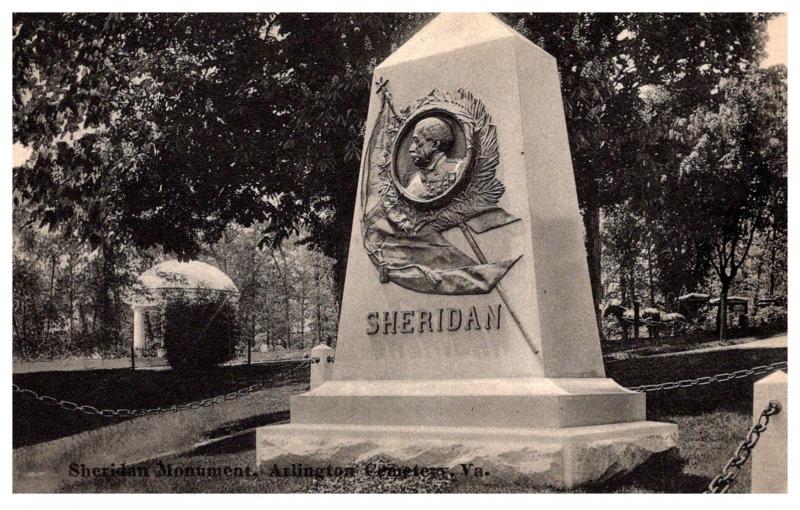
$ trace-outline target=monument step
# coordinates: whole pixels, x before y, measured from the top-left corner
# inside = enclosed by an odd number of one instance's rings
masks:
[[[608,378],[564,379],[534,378],[504,378],[500,379],[471,379],[414,381],[406,380],[337,380],[329,381],[307,393],[291,397],[291,422],[302,424],[338,424],[387,425],[452,426],[514,428],[537,427],[565,428],[639,421],[645,420],[645,395],[629,391]]]

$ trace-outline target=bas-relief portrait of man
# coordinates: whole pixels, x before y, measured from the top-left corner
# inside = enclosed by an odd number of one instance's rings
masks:
[[[438,116],[427,116],[415,122],[412,130],[404,130],[406,134],[401,136],[399,152],[396,156],[396,178],[403,194],[412,201],[425,202],[432,202],[444,197],[462,180],[466,166],[464,158],[465,152],[463,132],[460,125],[454,120],[450,121]]]

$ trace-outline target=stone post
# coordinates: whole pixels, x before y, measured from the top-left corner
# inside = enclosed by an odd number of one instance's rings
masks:
[[[759,441],[752,454],[752,472],[751,493],[787,493],[787,434],[788,410],[787,389],[788,377],[786,373],[779,370],[761,379],[754,384],[753,404],[753,423],[757,422],[761,413],[771,400],[777,401],[781,406],[781,410],[778,414],[771,416],[766,431],[761,434]]]
[[[311,358],[319,358],[319,362],[311,365],[310,376],[310,389],[314,389],[332,378],[333,368],[333,357],[336,350],[324,344],[320,344],[311,350]]]

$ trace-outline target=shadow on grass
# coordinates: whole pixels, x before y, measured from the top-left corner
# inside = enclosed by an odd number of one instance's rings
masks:
[[[662,336],[658,338],[649,338],[644,331],[638,341],[631,338],[627,340],[617,339],[602,342],[601,347],[604,356],[620,353],[626,353],[644,356],[660,353],[673,352],[683,352],[705,347],[729,345],[736,345],[783,334],[787,334],[785,330],[770,331],[747,328],[743,329],[739,328],[730,331],[727,339],[722,342],[717,334],[709,332],[700,334],[680,334],[673,336]]]
[[[229,422],[209,432],[206,436],[209,439],[213,439],[226,436],[249,429],[264,426],[289,422],[290,414],[288,410],[253,416],[233,422]]]
[[[41,394],[101,409],[147,409],[170,406],[217,396],[241,389],[261,380],[266,389],[307,382],[309,378],[308,366],[297,370],[298,362],[288,362],[261,365],[221,367],[201,372],[191,372],[118,369],[102,370],[39,372],[13,375],[13,382],[23,388],[29,388]],[[52,440],[120,422],[127,419],[92,416],[26,399],[15,393],[13,397],[13,447],[17,448]],[[239,430],[249,427],[241,424]],[[266,420],[279,418],[262,417]]]
[[[253,451],[256,446],[256,435],[254,431],[251,431],[222,439],[195,449],[186,456],[191,457],[214,455],[226,455],[249,451]]]
[[[702,493],[707,487],[710,482],[711,478],[691,474],[684,472],[685,461],[675,449],[651,457],[631,472],[623,476],[619,476],[600,485],[591,485],[581,488],[585,491],[595,493],[647,492],[666,493]]]

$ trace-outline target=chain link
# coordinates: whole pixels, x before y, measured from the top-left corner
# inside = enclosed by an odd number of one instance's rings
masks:
[[[629,387],[626,389],[639,392],[651,392],[706,385],[716,382],[724,382],[735,379],[740,379],[757,375],[779,369],[784,369],[788,368],[788,362],[783,361],[765,365],[761,365],[748,369],[742,369],[731,372],[725,372],[709,376],[705,376],[694,379],[683,379],[683,380]]]
[[[721,474],[716,476],[710,483],[707,490],[703,492],[707,494],[714,493],[727,493],[731,486],[738,476],[743,466],[749,459],[753,450],[757,444],[762,433],[766,431],[770,416],[780,413],[782,408],[780,403],[773,400],[763,409],[757,422],[751,427],[746,440],[741,442],[736,451],[733,457],[731,457],[724,467]]]
[[[321,358],[319,357],[312,357],[314,358],[309,358],[312,364],[322,363],[321,362]],[[327,356],[326,359],[327,363],[334,363],[335,361],[335,356]]]
[[[21,387],[12,382],[13,392],[19,394],[24,398],[71,411],[108,418],[118,418],[137,417],[156,414],[161,414],[218,405],[224,402],[241,398],[261,389],[264,387],[264,381],[259,381],[244,388],[224,394],[192,402],[177,404],[167,407],[160,407],[145,409],[101,409],[88,405],[81,405],[68,400],[62,400],[46,395],[39,395],[36,391]],[[313,359],[292,359],[282,361],[300,361],[301,363],[290,371],[283,374],[284,380],[299,370],[314,363]]]

